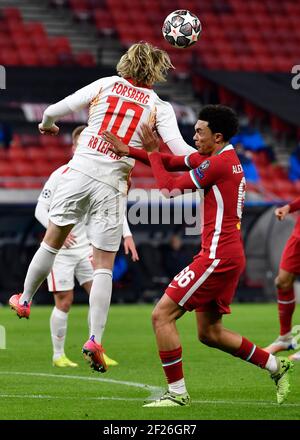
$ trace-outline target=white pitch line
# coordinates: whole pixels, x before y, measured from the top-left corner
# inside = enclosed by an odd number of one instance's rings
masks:
[[[299,407],[300,404],[294,403],[288,403],[280,405],[274,402],[253,401],[241,400],[234,401],[228,400],[192,400],[192,404],[196,404],[223,405],[243,405],[247,406],[252,405],[259,406],[272,407],[276,407],[279,409],[286,407]],[[0,394],[0,398],[16,398],[43,399],[49,399],[72,400],[78,400],[78,397],[66,396],[57,396],[34,394],[30,395],[26,394]],[[143,401],[146,399],[140,398],[113,397],[106,397],[102,396],[100,397],[80,397],[80,400],[94,401],[96,400],[100,401],[102,400],[125,401]]]
[[[16,372],[0,371],[0,375],[11,375],[28,376],[47,377],[88,381],[104,382],[124,385],[132,387],[145,389],[151,392],[151,395],[147,398],[107,397],[102,396],[96,397],[80,397],[81,400],[108,400],[131,401],[135,401],[154,400],[159,398],[163,392],[164,388],[149,385],[140,383],[111,379],[107,378],[91,377],[71,375],[60,375],[44,373],[24,372]],[[193,399],[192,404],[201,404],[224,405],[230,404],[233,405],[250,405],[282,408],[285,407],[300,407],[300,403],[286,403],[281,406],[274,402],[240,400],[205,400]],[[77,396],[72,397],[70,396],[55,396],[35,394],[31,395],[25,395],[9,394],[0,394],[0,397],[7,398],[21,398],[44,399],[63,399],[78,400]]]
[[[23,394],[1,394],[0,392],[0,398],[20,398],[25,399],[23,398],[34,399],[47,399],[74,400],[78,400],[78,396],[58,396],[34,394],[29,395],[27,394],[21,395]],[[113,397],[103,397],[105,396],[98,397],[94,396],[96,397],[80,397],[80,400],[110,400],[131,401],[144,401],[149,399],[136,398],[132,398]]]
[[[44,373],[26,372],[16,372],[0,371],[0,375],[9,375],[28,376],[47,377],[78,380],[89,381],[103,382],[124,385],[131,387],[140,388],[147,390],[151,393],[147,400],[149,399],[154,400],[160,397],[163,392],[164,392],[164,388],[148,385],[146,384],[127,381],[124,381],[106,378],[80,376],[72,375],[60,375]]]

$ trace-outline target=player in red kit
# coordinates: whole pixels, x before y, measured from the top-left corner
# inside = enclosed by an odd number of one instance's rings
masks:
[[[297,276],[300,275],[300,217],[299,217],[291,235],[287,242],[282,255],[278,274],[276,278],[275,283],[277,289],[278,305],[280,328],[280,334],[278,338],[265,349],[270,353],[276,353],[280,351],[292,349],[296,348],[296,342],[293,338],[291,331],[292,327],[292,318],[295,308],[296,303],[294,289],[294,282]],[[284,220],[288,214],[300,210],[300,197],[291,203],[276,209],[275,214],[280,221]],[[300,361],[300,350],[288,357],[295,361]]]
[[[106,140],[115,145],[114,151],[119,155],[126,154],[150,163],[159,189],[168,191],[189,189],[193,190],[204,189],[204,214],[201,251],[194,257],[193,261],[174,278],[153,311],[152,321],[161,360],[168,384],[168,390],[160,399],[144,405],[146,407],[168,407],[189,405],[190,398],[185,385],[182,362],[182,349],[175,321],[187,311],[195,310],[196,314],[199,340],[207,345],[221,350],[268,370],[277,387],[277,400],[279,404],[285,400],[289,391],[289,374],[292,368],[292,362],[285,358],[276,358],[240,335],[224,328],[222,322],[223,314],[230,313],[230,306],[241,274],[245,267],[245,259],[240,229],[245,191],[245,180],[243,170],[235,151],[229,140],[238,131],[238,118],[231,108],[220,105],[208,105],[201,110],[195,128],[194,140],[198,151],[187,156],[160,155],[159,150],[159,140],[148,125],[142,125],[140,136],[145,152],[126,147],[113,134],[105,133]],[[175,178],[167,170],[191,170]]]

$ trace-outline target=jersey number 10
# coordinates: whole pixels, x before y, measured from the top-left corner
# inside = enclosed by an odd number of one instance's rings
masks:
[[[118,104],[120,98],[112,96],[110,96],[106,99],[109,105],[104,118],[98,133],[98,135],[101,135],[102,131],[107,130],[113,116],[115,116],[115,120],[110,130],[113,134],[117,136],[120,128],[126,116],[127,121],[131,116],[131,120],[124,135],[120,138],[125,144],[129,144],[129,143],[140,120],[143,112],[143,107],[133,102],[123,101],[119,110],[117,114],[115,115],[115,111]],[[134,113],[132,115],[127,114],[128,110]]]

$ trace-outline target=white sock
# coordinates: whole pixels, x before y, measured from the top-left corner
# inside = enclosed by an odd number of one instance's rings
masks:
[[[89,336],[91,333],[90,331],[91,327],[91,316],[90,307],[88,310],[88,326]]]
[[[23,293],[18,302],[22,305],[26,300],[28,304],[33,297],[35,293],[42,283],[46,278],[50,272],[54,262],[58,250],[53,248],[49,246],[43,241],[32,259],[27,271],[27,274],[25,279]]]
[[[277,372],[279,367],[277,360],[277,359],[274,355],[270,354],[267,362],[265,368],[267,370],[272,374]]]
[[[185,379],[183,378],[175,382],[168,384],[168,390],[177,394],[183,394],[187,392],[185,384]]]
[[[112,289],[112,271],[108,269],[98,269],[94,271],[93,281],[89,297],[90,311],[90,336],[94,334],[96,342],[100,343],[102,338],[107,319],[107,317],[110,305]]]
[[[53,348],[53,360],[57,359],[64,354],[64,347],[67,328],[68,313],[66,313],[54,307],[50,319],[50,324],[51,336]]]

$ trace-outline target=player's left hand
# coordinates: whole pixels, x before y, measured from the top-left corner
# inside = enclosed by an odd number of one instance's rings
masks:
[[[43,126],[41,122],[38,126],[40,133],[44,135],[51,135],[53,136],[58,135],[59,131],[59,127],[55,124],[48,128],[43,127]]]
[[[71,248],[73,245],[77,243],[76,238],[76,237],[71,231],[66,238],[64,242],[64,246],[67,248]]]
[[[142,124],[141,127],[141,131],[140,129],[139,135],[141,139],[143,148],[144,148],[147,153],[158,152],[159,150],[160,142],[158,136],[148,124]]]
[[[128,255],[130,251],[131,253],[131,257],[133,262],[139,261],[139,258],[138,253],[136,248],[135,243],[132,236],[128,236],[124,238],[124,250],[126,255]]]
[[[281,221],[284,220],[289,213],[290,211],[290,205],[288,204],[282,207],[276,208],[275,211],[275,215],[277,218],[277,219]]]

